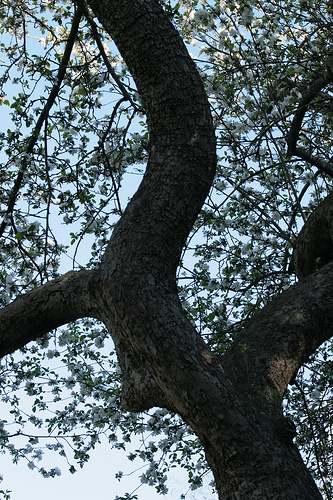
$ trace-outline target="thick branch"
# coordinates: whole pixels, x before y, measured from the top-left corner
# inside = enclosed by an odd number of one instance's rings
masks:
[[[126,62],[135,80],[147,113],[150,137],[150,154],[146,172],[143,181],[113,233],[113,238],[105,257],[108,262],[120,255],[123,265],[125,259],[133,259],[126,251],[135,243],[136,262],[162,273],[168,272],[169,280],[173,279],[183,245],[210,188],[215,173],[216,159],[214,130],[209,106],[203,85],[195,66],[177,32],[164,13],[158,2],[150,0],[121,1],[91,0],[89,4],[105,28],[110,33]]]
[[[0,357],[24,346],[29,342],[58,327],[76,319],[89,316],[98,317],[98,311],[91,299],[90,290],[90,284],[94,275],[94,271],[82,271],[76,272],[72,271],[25,294],[20,296],[10,304],[0,311]]]
[[[292,259],[293,268],[298,278],[302,279],[333,260],[333,192],[327,196],[313,212],[305,223],[298,236],[295,244]]]
[[[319,271],[310,275],[300,282],[278,296],[258,313],[244,330],[237,338],[223,360],[223,365],[234,379],[258,400],[261,398],[267,402],[279,405],[284,392],[288,384],[292,381],[300,367],[319,346],[333,335],[333,261]]]

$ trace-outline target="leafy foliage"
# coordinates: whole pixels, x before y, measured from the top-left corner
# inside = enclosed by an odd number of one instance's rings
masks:
[[[290,258],[297,234],[311,211],[329,191],[332,173],[333,71],[324,63],[333,52],[332,11],[329,2],[283,1],[186,0],[177,2],[166,0],[161,2],[195,58],[210,100],[216,131],[219,163],[214,185],[188,241],[178,273],[179,292],[188,315],[215,351],[222,354],[245,322],[270,299],[295,282]],[[135,189],[147,157],[149,140],[143,108],[131,77],[112,41],[87,11],[83,15],[68,1],[4,0],[0,6],[1,51],[0,101],[4,127],[0,134],[0,233],[1,237],[0,298],[2,307],[20,294],[71,268],[96,265],[131,192]],[[160,409],[143,416],[123,412],[119,399],[121,377],[106,330],[88,320],[72,325],[1,361],[2,401],[8,405],[9,415],[0,425],[0,446],[11,454],[14,462],[25,456],[31,469],[39,462],[41,435],[48,436],[45,447],[65,457],[71,470],[83,465],[103,435],[113,447],[125,449],[134,435],[143,436],[140,447],[130,452],[130,461],[139,458],[150,464],[140,481],[156,486],[158,492],[165,493],[166,472],[177,463],[187,469],[192,488],[200,486],[206,467],[200,445],[179,418]],[[332,367],[331,344],[327,344],[312,358],[286,397],[286,409],[298,425],[298,441],[310,468],[327,499],[333,498],[329,478],[332,474],[331,393]],[[58,475],[57,466],[48,471],[40,467],[42,475]],[[32,397],[31,409],[25,409],[26,396]]]

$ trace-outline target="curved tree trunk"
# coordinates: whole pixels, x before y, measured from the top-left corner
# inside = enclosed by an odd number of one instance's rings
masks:
[[[293,442],[294,428],[281,412],[282,397],[287,385],[310,353],[333,333],[332,292],[333,265],[329,264],[316,275],[310,276],[278,298],[256,316],[222,359],[216,359],[184,315],[177,294],[175,274],[183,245],[213,181],[216,160],[214,131],[208,102],[198,72],[179,36],[156,0],[90,0],[89,4],[120,50],[135,80],[147,112],[150,135],[150,154],[146,172],[140,186],[115,229],[99,269],[89,272],[73,273],[44,286],[39,296],[38,290],[19,298],[1,312],[1,354],[11,351],[63,322],[89,315],[104,321],[114,340],[123,375],[123,404],[128,410],[137,411],[155,406],[163,406],[179,413],[192,427],[203,443],[221,499],[254,500],[315,500],[321,497]],[[12,327],[12,320],[19,314],[23,317],[32,300],[39,305],[39,314],[31,312],[28,323],[21,322]],[[70,300],[74,303],[57,317],[56,308]]]

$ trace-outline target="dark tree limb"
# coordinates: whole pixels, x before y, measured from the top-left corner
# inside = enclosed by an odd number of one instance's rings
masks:
[[[264,404],[265,400],[274,406],[274,400],[278,407],[288,384],[292,382],[296,375],[298,370],[315,350],[333,335],[333,261],[319,271],[314,273],[281,294],[273,300],[259,312],[255,316],[244,329],[225,356],[223,363],[228,373],[245,389]]]
[[[23,295],[18,296],[15,300],[0,311],[0,356],[11,353],[56,328],[77,319],[89,316],[98,317],[98,312],[90,297],[90,287],[94,272],[84,270],[76,272],[72,271],[41,286]]]
[[[91,1],[89,4],[118,47],[135,80],[147,114],[150,138],[150,155],[145,175],[139,188],[114,232],[112,246],[118,236],[125,237],[123,230],[126,223],[126,249],[136,239],[136,256],[143,255],[150,267],[167,268],[173,281],[181,250],[208,193],[215,174],[216,159],[214,130],[208,102],[200,77],[178,33],[166,16],[158,2],[138,0],[129,4],[117,0],[110,2]],[[108,251],[104,259],[109,259]],[[127,231],[131,225],[131,232]]]

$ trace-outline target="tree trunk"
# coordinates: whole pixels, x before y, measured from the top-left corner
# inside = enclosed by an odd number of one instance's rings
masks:
[[[149,162],[142,182],[115,229],[99,269],[87,272],[71,273],[21,297],[0,312],[2,354],[10,352],[54,327],[79,317],[92,316],[104,321],[113,338],[123,375],[123,405],[133,412],[156,406],[166,407],[178,413],[190,424],[201,440],[214,475],[220,499],[260,500],[315,500],[321,497],[293,442],[294,432],[292,424],[282,416],[281,401],[287,385],[310,353],[332,334],[332,291],[333,265],[329,264],[276,299],[255,317],[221,360],[216,358],[184,315],[177,293],[175,275],[182,248],[213,181],[216,161],[214,131],[208,102],[197,70],[178,34],[156,0],[90,0],[89,5],[116,43],[135,80],[147,113],[150,135]],[[39,311],[30,307],[33,300]],[[23,321],[29,307],[28,321]]]

